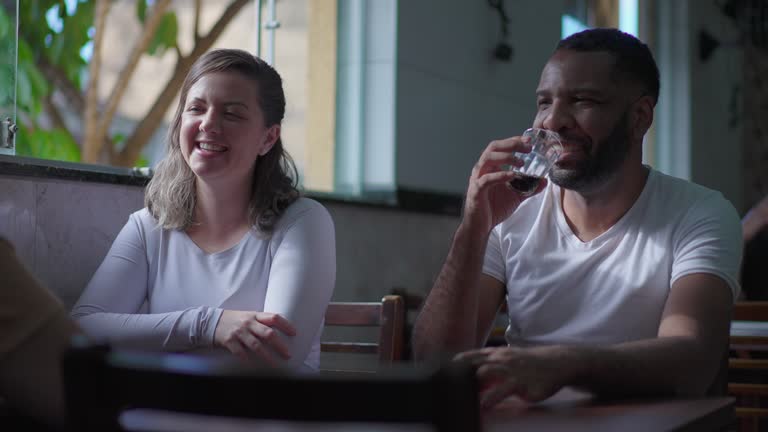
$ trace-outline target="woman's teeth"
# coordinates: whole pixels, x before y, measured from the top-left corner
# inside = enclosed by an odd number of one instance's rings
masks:
[[[225,147],[216,145],[217,144],[205,143],[199,143],[199,147],[204,150],[208,151],[221,152],[225,151],[226,149]]]

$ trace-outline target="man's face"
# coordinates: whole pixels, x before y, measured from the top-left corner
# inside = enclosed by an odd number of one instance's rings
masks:
[[[614,73],[614,57],[606,52],[580,52],[560,49],[552,57],[543,70],[537,92],[537,111],[534,126],[556,131],[562,136],[564,151],[550,173],[551,180],[562,188],[585,192],[600,186],[620,170],[632,148],[631,115],[632,105],[642,93],[638,85],[617,78]]]

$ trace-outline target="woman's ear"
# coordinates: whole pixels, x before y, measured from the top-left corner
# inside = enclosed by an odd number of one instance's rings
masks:
[[[259,156],[263,156],[269,152],[275,144],[280,137],[281,127],[280,125],[272,125],[266,132],[262,144],[262,148],[259,152]]]

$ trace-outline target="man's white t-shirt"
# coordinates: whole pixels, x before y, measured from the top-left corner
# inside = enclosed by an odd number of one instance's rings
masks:
[[[335,286],[335,239],[333,222],[326,209],[314,200],[300,198],[286,209],[270,235],[264,235],[253,229],[238,243],[225,251],[209,254],[199,248],[184,231],[161,229],[146,208],[132,214],[72,311],[72,315],[88,335],[123,347],[230,355],[224,348],[213,348],[214,331],[224,309],[278,313],[292,323],[297,331],[296,336],[283,338],[293,357],[284,365],[293,370],[316,370],[319,365],[320,339],[325,311]]]
[[[592,241],[582,242],[570,229],[561,207],[561,188],[550,182],[544,191],[526,201],[507,219],[492,230],[486,251],[483,272],[506,284],[509,322],[505,336],[509,345],[546,344],[610,344],[656,337],[663,309],[672,285],[681,277],[695,273],[708,273],[721,277],[730,287],[735,300],[739,294],[738,274],[742,250],[741,222],[733,206],[718,192],[650,169],[645,187],[635,203],[615,225]]]

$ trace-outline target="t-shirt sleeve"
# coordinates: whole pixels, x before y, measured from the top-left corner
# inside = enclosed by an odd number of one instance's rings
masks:
[[[496,279],[505,284],[506,282],[505,261],[501,250],[500,229],[501,225],[497,225],[490,233],[487,244],[482,272]]]
[[[178,351],[212,345],[215,328],[221,313],[220,309],[203,306],[165,313],[149,314],[140,313],[142,306],[148,297],[148,274],[149,268],[145,241],[138,215],[133,214],[116,238],[109,251],[71,312],[72,316],[89,336],[97,340],[103,340],[121,347],[155,350]]]
[[[284,366],[294,370],[300,368],[307,357],[318,334],[322,329],[325,312],[335,287],[336,265],[335,234],[333,222],[327,210],[318,203],[314,203],[288,226],[284,227],[285,233],[275,251],[270,270],[264,311],[279,314],[293,324],[296,329],[296,335],[292,337],[282,336],[292,356]]]
[[[728,284],[732,291],[734,302],[738,297],[740,290],[738,277],[742,254],[742,234],[740,220],[738,214],[731,204],[718,194],[713,194],[701,200],[689,209],[676,235],[674,250],[674,258],[670,283],[670,287],[681,277],[696,273],[709,273],[720,277]]]
[[[36,279],[30,274],[18,259],[10,243],[0,238],[0,274],[2,278],[0,285],[0,337],[0,359],[18,347],[37,330],[49,320],[65,312],[59,300],[51,293],[40,285]]]

